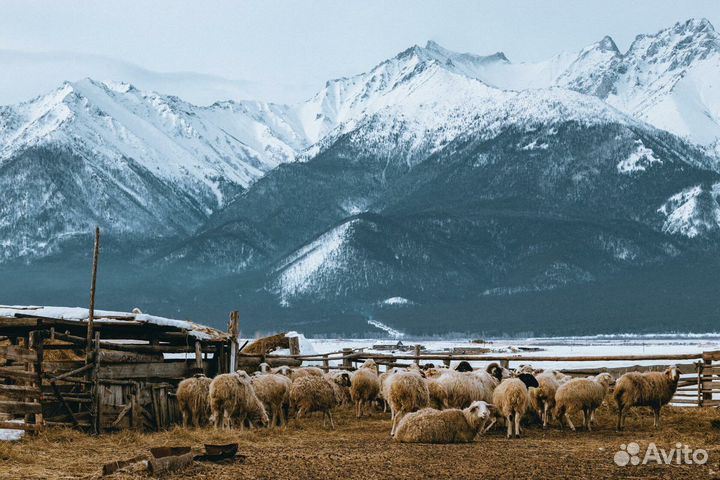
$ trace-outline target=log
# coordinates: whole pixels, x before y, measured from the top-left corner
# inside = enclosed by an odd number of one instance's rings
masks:
[[[35,387],[14,385],[0,385],[0,397],[18,399],[22,400],[28,398],[33,399],[38,399],[42,396],[40,390]]]
[[[5,346],[0,346],[0,357],[4,357],[8,360],[11,360],[15,362],[29,363],[33,363],[37,362],[37,354],[35,351],[25,348],[17,346],[11,345]]]
[[[72,410],[67,403],[65,399],[59,390],[55,382],[51,381],[51,385],[56,396],[61,403],[71,419],[73,424],[77,427],[79,423]]]
[[[40,425],[28,423],[20,423],[5,421],[0,421],[0,429],[20,430],[29,431],[38,431],[42,429]]]
[[[150,474],[155,475],[178,470],[187,466],[195,460],[190,447],[159,447],[151,449],[151,456],[148,462],[148,470]]]
[[[0,377],[10,378],[11,379],[26,382],[31,382],[35,380],[36,376],[35,372],[28,372],[23,369],[19,369],[15,367],[0,367]]]
[[[16,415],[38,414],[42,414],[42,404],[38,403],[24,402],[16,401],[18,402],[10,401],[0,401],[0,413],[4,413]]]
[[[162,363],[164,360],[164,355],[160,352],[148,352],[146,353],[101,349],[99,353],[100,361],[103,363]]]
[[[179,379],[186,378],[191,367],[195,363],[185,361],[181,362],[149,363],[127,364],[103,365],[99,367],[98,375],[101,382],[107,379],[114,380],[147,379],[151,378],[174,379]]]
[[[147,469],[148,463],[146,455],[139,455],[129,459],[114,461],[103,465],[102,470],[102,476],[110,475],[121,470],[126,471],[139,472]]]

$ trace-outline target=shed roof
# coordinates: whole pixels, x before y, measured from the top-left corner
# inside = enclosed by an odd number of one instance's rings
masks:
[[[164,327],[168,330],[184,332],[198,340],[221,341],[229,339],[230,335],[217,329],[185,320],[178,320],[141,313],[95,310],[94,322],[99,325],[117,324],[142,326],[149,325]],[[89,313],[88,308],[76,307],[34,306],[22,306],[16,305],[10,306],[0,305],[0,327],[2,327],[3,319],[29,317],[60,320],[82,323],[88,321]]]

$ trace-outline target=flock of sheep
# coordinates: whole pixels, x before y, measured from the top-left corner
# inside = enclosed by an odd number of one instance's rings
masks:
[[[392,368],[380,374],[374,360],[368,360],[354,372],[332,370],[326,373],[315,367],[270,369],[266,363],[252,376],[243,371],[219,375],[212,379],[200,374],[184,380],[178,385],[177,396],[185,427],[212,424],[217,428],[285,426],[290,416],[298,419],[312,412],[323,412],[323,427],[329,422],[334,430],[333,410],[342,405],[353,404],[358,419],[377,405],[390,410],[392,423],[390,435],[398,442],[441,443],[471,442],[478,434],[486,432],[496,424],[504,422],[508,438],[521,436],[521,421],[529,414],[536,413],[544,428],[555,418],[562,430],[565,423],[575,431],[571,416],[582,412],[583,427],[591,431],[595,412],[604,402],[614,384],[613,398],[618,408],[617,429],[622,430],[627,409],[633,406],[650,406],[654,411],[656,429],[660,424],[660,408],[671,400],[677,388],[680,373],[675,366],[663,372],[631,372],[623,375],[616,381],[608,372],[585,378],[572,378],[559,372],[534,370],[529,366],[520,367],[513,372],[493,362],[484,369],[475,370],[466,362],[461,362],[455,369],[412,366],[405,368]]]

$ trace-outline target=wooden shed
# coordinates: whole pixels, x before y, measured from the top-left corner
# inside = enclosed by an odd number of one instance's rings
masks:
[[[92,322],[88,322],[89,310],[84,308],[0,306],[0,428],[39,430],[48,425],[74,426],[96,432],[125,428],[160,430],[180,421],[175,392],[178,382],[199,372],[210,376],[235,370],[237,364],[239,323],[237,311],[231,314],[227,332],[183,320],[176,320],[144,314],[95,310]],[[19,416],[25,419],[24,423],[16,423]]]

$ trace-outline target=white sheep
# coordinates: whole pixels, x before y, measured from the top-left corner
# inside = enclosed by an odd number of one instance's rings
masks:
[[[549,422],[549,418],[555,406],[555,398],[556,392],[560,385],[552,371],[547,371],[536,375],[536,379],[540,387],[530,389],[530,404],[540,417],[544,428],[546,428]]]
[[[270,374],[262,374],[252,377],[252,385],[257,396],[271,416],[270,425],[272,427],[278,426],[282,427],[286,424],[285,409],[289,403],[289,394],[292,381],[285,375],[268,373]]]
[[[482,401],[475,401],[465,410],[455,409],[437,410],[429,408],[424,409],[405,415],[397,426],[394,437],[394,441],[408,443],[471,443],[484,428],[487,421],[490,417],[492,406]]]
[[[539,387],[538,382],[533,375],[523,373],[514,378],[507,379],[503,381],[494,389],[493,396],[493,403],[500,413],[505,419],[507,426],[507,438],[512,438],[513,433],[517,439],[520,435],[520,423],[527,410],[530,401],[528,389],[532,387]]]
[[[416,371],[397,372],[390,378],[389,385],[388,400],[390,405],[392,421],[391,434],[394,435],[398,422],[403,418],[405,414],[427,407],[429,402],[429,393],[427,385],[422,375]]]
[[[633,406],[648,406],[652,408],[654,413],[654,428],[660,428],[660,415],[662,406],[670,402],[677,389],[680,373],[676,366],[671,366],[663,372],[630,372],[623,375],[618,379],[613,395],[618,407],[617,431],[621,431],[624,427],[624,421],[627,409]]]
[[[555,416],[559,421],[561,429],[563,428],[563,420],[566,420],[571,429],[575,432],[575,427],[571,420],[570,415],[578,411],[583,411],[583,424],[590,432],[592,420],[595,410],[601,406],[613,381],[613,377],[607,373],[602,373],[594,377],[588,378],[575,378],[559,386],[555,395]]]

